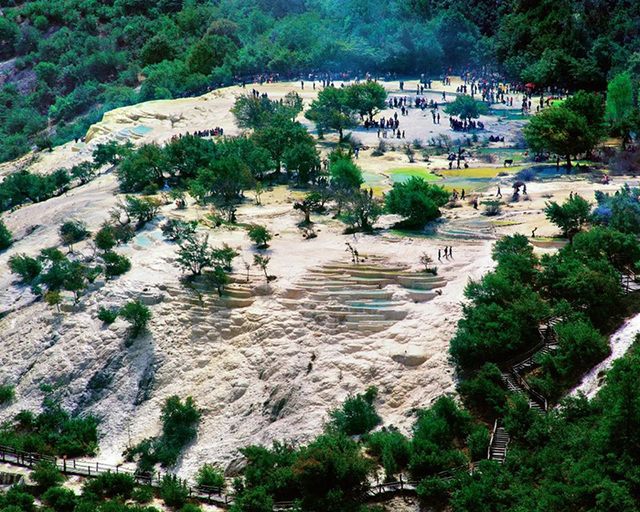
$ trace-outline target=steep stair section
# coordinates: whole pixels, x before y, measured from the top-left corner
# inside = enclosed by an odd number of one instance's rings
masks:
[[[508,445],[511,437],[503,427],[499,427],[496,421],[491,438],[488,451],[488,459],[500,463],[504,463],[507,453]]]

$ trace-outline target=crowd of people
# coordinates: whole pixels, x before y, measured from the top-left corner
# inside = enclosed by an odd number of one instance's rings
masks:
[[[189,132],[173,135],[170,141],[174,142],[179,139],[190,136],[199,137],[215,137],[224,135],[224,129],[217,126],[211,129],[199,130],[194,131],[193,133]]]
[[[484,130],[485,126],[481,121],[468,120],[466,119],[460,120],[450,117],[450,127],[455,131],[459,131],[466,132],[478,130]]]

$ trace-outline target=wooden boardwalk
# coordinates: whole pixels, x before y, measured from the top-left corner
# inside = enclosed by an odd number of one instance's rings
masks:
[[[134,478],[136,482],[157,488],[161,487],[161,481],[165,474],[157,472],[153,475],[143,474],[137,471],[124,468],[119,465],[111,465],[100,462],[92,462],[61,458],[29,452],[20,451],[10,447],[0,445],[0,462],[31,468],[35,467],[39,462],[46,461],[55,465],[63,474],[88,477],[96,477],[105,473],[127,474]],[[185,481],[191,498],[212,504],[223,505],[229,505],[233,503],[233,495],[224,493],[224,489],[219,487],[200,486],[193,482]]]

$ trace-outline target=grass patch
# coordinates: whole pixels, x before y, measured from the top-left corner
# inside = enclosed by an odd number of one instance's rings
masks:
[[[511,226],[518,225],[522,224],[522,222],[514,221],[506,221],[494,220],[496,221],[491,221],[493,225],[498,226]]]
[[[515,173],[525,168],[525,166],[513,166],[511,167],[485,167],[462,169],[444,170],[439,172],[444,176],[449,177],[485,178],[494,178],[500,173],[506,172],[509,173]]]
[[[403,182],[407,180],[412,177],[418,177],[423,179],[426,181],[436,181],[441,179],[430,171],[432,170],[421,168],[397,168],[386,171],[389,175],[392,182],[394,183]]]
[[[435,235],[430,235],[420,231],[392,229],[388,231],[394,235],[405,238],[435,238]]]

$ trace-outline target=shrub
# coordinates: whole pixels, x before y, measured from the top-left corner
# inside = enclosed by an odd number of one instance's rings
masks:
[[[380,424],[382,420],[376,412],[373,402],[377,396],[377,388],[371,387],[362,395],[358,395],[347,398],[341,408],[330,412],[331,421],[330,426],[343,433],[349,436],[365,434]]]
[[[131,498],[138,503],[143,504],[149,503],[153,500],[154,496],[154,489],[150,486],[143,485],[138,487],[137,487],[132,491]]]
[[[140,198],[133,196],[125,196],[125,205],[126,211],[130,218],[136,219],[138,227],[142,227],[146,223],[152,220],[157,214],[162,204],[160,200],[152,197],[144,197]]]
[[[105,275],[108,277],[106,278],[118,276],[130,270],[131,268],[131,262],[126,256],[112,252],[108,252],[102,256],[105,264]]]
[[[114,229],[110,224],[105,222],[101,228],[97,231],[94,238],[97,247],[103,251],[106,252],[110,251],[116,244],[116,239]]]
[[[36,259],[26,255],[27,254],[13,254],[10,258],[8,263],[11,273],[19,275],[23,284],[31,284],[40,274],[42,270],[42,264]]]
[[[500,201],[494,200],[487,200],[482,203],[485,207],[484,214],[488,216],[495,216],[501,214]]]
[[[184,481],[180,480],[176,475],[170,475],[168,474],[163,477],[159,493],[161,498],[162,498],[167,506],[178,509],[182,507],[186,504],[189,495],[189,491]]]
[[[349,226],[349,232],[358,231],[370,232],[373,231],[373,226],[379,217],[383,210],[380,200],[374,197],[371,191],[357,189],[345,194],[344,203],[344,214],[343,219]]]
[[[200,467],[197,473],[196,478],[197,483],[199,486],[214,487],[224,488],[225,484],[225,480],[223,471],[213,464],[206,463]]]
[[[123,500],[131,499],[135,484],[135,482],[132,476],[126,474],[120,473],[107,472],[102,474],[94,480],[93,489],[94,493],[106,496],[107,497],[112,498],[117,496]]]
[[[496,365],[491,363],[486,363],[480,370],[478,374],[471,379],[459,382],[459,392],[462,395],[467,406],[482,411],[487,410],[494,414],[499,414],[503,411],[507,404],[507,393],[503,386],[502,373]]]
[[[133,226],[129,224],[125,224],[123,225],[116,225],[113,227],[114,235],[117,243],[127,243],[132,240],[135,235],[135,230]]]
[[[84,222],[78,221],[67,221],[60,226],[59,232],[62,243],[72,249],[73,244],[83,240],[89,235],[89,233]]]
[[[43,502],[49,507],[56,512],[72,512],[76,505],[76,494],[71,490],[60,487],[51,487],[46,491],[42,497]]]
[[[202,512],[202,509],[198,506],[192,503],[187,503],[187,504],[183,506],[180,510],[180,512]]]
[[[482,425],[477,425],[471,432],[467,439],[467,443],[469,447],[470,456],[472,461],[477,461],[486,458],[490,440],[490,435],[488,429]]]
[[[386,207],[389,212],[401,215],[406,218],[403,224],[408,227],[422,227],[427,223],[437,218],[441,215],[439,208],[447,202],[449,195],[442,186],[431,185],[422,178],[412,177],[404,183],[396,183],[386,197]]]
[[[254,488],[245,490],[238,498],[237,501],[232,510],[235,512],[239,511],[246,512],[271,512],[274,508],[274,499],[268,494],[266,489],[262,486],[259,486]]]
[[[151,317],[151,311],[138,300],[128,303],[119,310],[119,315],[132,324],[131,333],[132,338],[135,338],[145,330]]]
[[[4,250],[11,246],[13,242],[13,236],[12,232],[8,229],[2,220],[0,218],[0,251]]]
[[[191,397],[187,397],[183,405],[178,396],[174,395],[166,399],[162,409],[163,430],[161,436],[157,438],[148,438],[125,452],[128,460],[132,460],[137,455],[139,456],[138,463],[138,469],[142,471],[151,471],[154,465],[159,462],[164,467],[169,467],[176,463],[181,451],[185,445],[195,438],[201,414]]]
[[[105,324],[109,324],[113,323],[116,319],[118,315],[118,311],[101,306],[99,310],[97,315],[98,319],[105,323]]]
[[[161,227],[163,235],[173,242],[180,242],[192,235],[196,232],[197,221],[185,221],[178,219],[170,219]]]
[[[36,466],[31,476],[36,483],[42,488],[47,489],[60,485],[65,480],[62,474],[52,462],[44,461],[40,461]]]
[[[366,436],[365,440],[367,451],[381,462],[387,479],[391,479],[396,474],[406,468],[409,462],[410,456],[410,444],[408,439],[397,431],[386,431],[384,430],[380,432],[375,432]]]
[[[416,490],[420,503],[434,508],[434,510],[441,510],[448,503],[451,485],[448,481],[436,476],[432,476],[421,480]]]
[[[34,498],[30,493],[22,492],[20,488],[14,486],[8,490],[5,496],[7,505],[13,505],[21,512],[35,512]],[[6,508],[5,511],[10,509]],[[1,507],[1,500],[0,505]]]
[[[268,247],[268,243],[272,238],[272,236],[264,226],[258,225],[251,225],[248,230],[248,235],[251,240],[255,243],[258,249],[265,249]]]
[[[9,404],[15,397],[15,388],[10,385],[0,385],[0,405]]]
[[[36,416],[32,412],[23,410],[14,417],[12,422],[6,422],[0,425],[0,444],[8,446],[24,451],[37,452],[48,455],[65,455],[72,457],[83,455],[94,455],[97,445],[97,424],[95,418],[89,415],[83,418],[71,418],[68,412],[62,409],[57,400],[50,395],[50,386],[43,387],[43,391],[48,392],[42,404],[43,412]]]
[[[203,239],[195,236],[189,236],[184,239],[180,245],[177,254],[176,263],[185,270],[190,271],[192,276],[197,276],[201,274],[204,268],[212,266],[213,262],[212,252],[208,243],[208,234]]]

